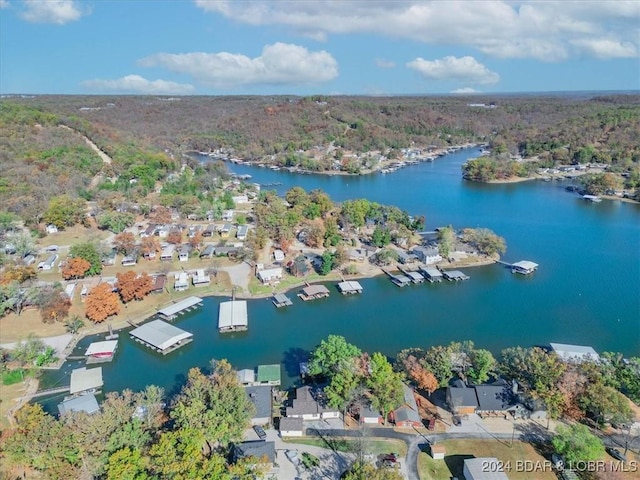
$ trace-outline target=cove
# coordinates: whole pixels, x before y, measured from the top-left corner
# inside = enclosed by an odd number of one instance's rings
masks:
[[[508,246],[504,261],[527,259],[540,264],[538,271],[530,277],[515,275],[498,264],[464,270],[472,278],[459,284],[448,282],[397,288],[385,277],[362,280],[364,294],[351,297],[339,296],[334,283],[327,283],[332,295],[326,300],[303,302],[291,295],[294,306],[277,310],[268,299],[249,300],[249,332],[219,335],[217,328],[218,303],[227,298],[207,298],[203,308],[179,318],[175,325],[194,334],[194,342],[164,357],[130,340],[125,330],[120,333],[119,349],[112,364],[103,364],[104,391],[139,390],[150,384],[160,385],[170,392],[182,385],[189,367],[206,367],[211,358],[227,358],[238,370],[266,363],[281,363],[284,387],[292,385],[297,379],[299,361],[329,334],[341,334],[365,351],[394,355],[402,348],[423,347],[470,339],[495,353],[512,345],[530,346],[555,342],[591,345],[598,351],[619,351],[628,356],[640,354],[640,206],[619,201],[587,202],[564,189],[565,183],[534,181],[516,184],[477,184],[462,180],[460,166],[478,150],[464,150],[429,163],[410,166],[388,175],[348,176],[302,175],[243,165],[231,165],[234,173],[253,175],[250,181],[263,184],[282,183],[276,187],[280,194],[297,185],[309,190],[320,188],[337,201],[365,197],[383,204],[397,205],[412,214],[426,216],[427,230],[450,223],[456,228],[486,226],[505,238]],[[41,388],[68,383],[70,370],[81,365],[68,361],[60,371],[46,373]],[[74,354],[81,354],[92,339],[82,339]]]

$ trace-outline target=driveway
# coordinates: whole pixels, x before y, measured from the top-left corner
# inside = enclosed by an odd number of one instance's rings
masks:
[[[219,270],[227,272],[230,278],[232,285],[241,287],[244,293],[249,291],[249,280],[251,273],[251,266],[245,262],[239,263],[241,264],[220,268]]]

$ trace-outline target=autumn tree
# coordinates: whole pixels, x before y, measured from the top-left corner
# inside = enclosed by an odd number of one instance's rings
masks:
[[[403,367],[410,379],[414,381],[419,388],[425,390],[430,395],[438,388],[439,384],[435,376],[426,368],[422,365],[414,355],[409,355],[402,360]]]
[[[193,236],[189,238],[188,242],[191,247],[195,250],[199,250],[201,247],[203,243],[203,237],[202,232],[198,231]]]
[[[167,242],[173,244],[180,244],[182,241],[182,235],[181,231],[177,230],[171,230],[167,236]]]
[[[71,306],[71,301],[67,295],[59,288],[48,286],[39,290],[34,302],[38,308],[43,322],[46,323],[52,323],[61,321],[67,317]]]
[[[133,233],[129,232],[123,232],[116,235],[113,240],[113,245],[116,251],[125,255],[130,255],[135,251],[136,247],[135,237]]]
[[[153,282],[151,278],[146,272],[138,276],[134,271],[128,271],[126,272],[116,274],[117,282],[116,286],[124,304],[132,300],[140,300],[150,293],[153,285]]]
[[[5,285],[16,281],[18,284],[22,284],[37,277],[37,274],[33,266],[29,266],[15,264],[6,266],[0,277],[0,285]]]
[[[84,277],[91,267],[91,263],[83,258],[79,257],[75,257],[69,259],[62,265],[61,272],[64,279],[67,280],[82,278]]]
[[[141,251],[143,255],[149,255],[153,253],[161,252],[161,247],[158,238],[153,236],[152,236],[142,238],[141,243]]]
[[[117,315],[120,311],[120,305],[117,294],[113,292],[111,286],[105,282],[97,286],[90,291],[85,303],[86,307],[86,317],[96,323],[100,323],[110,316]]]
[[[69,253],[72,258],[82,258],[89,262],[91,266],[85,274],[91,276],[100,274],[102,270],[102,261],[100,251],[94,242],[82,242],[81,243],[77,243],[71,246]]]
[[[148,219],[153,223],[160,224],[167,224],[171,222],[172,218],[171,210],[163,206],[159,206],[154,208],[152,212],[148,215]]]

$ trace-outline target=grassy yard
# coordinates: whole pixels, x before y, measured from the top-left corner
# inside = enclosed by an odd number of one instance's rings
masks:
[[[555,473],[551,470],[550,466],[543,471],[527,472],[519,471],[516,467],[516,462],[529,460],[533,462],[540,462],[540,466],[545,464],[546,459],[529,443],[514,441],[512,448],[509,441],[489,440],[447,440],[438,444],[446,447],[445,460],[433,460],[428,451],[420,452],[418,459],[418,467],[421,480],[442,480],[454,477],[463,478],[463,463],[466,458],[494,457],[505,464],[510,461],[511,470],[506,472],[510,480],[557,480]]]
[[[329,448],[337,451],[346,452],[352,452],[357,446],[357,440],[350,438],[334,438],[326,439],[308,437],[285,439],[285,443],[309,445],[324,448]],[[364,439],[366,453],[376,456],[382,453],[389,453],[393,452],[401,456],[405,456],[407,452],[406,444],[403,441],[390,439]]]
[[[313,283],[319,282],[334,281],[339,280],[339,275],[335,272],[328,274],[330,275],[322,276],[314,272],[302,278],[289,275],[285,275],[284,277],[275,287],[270,285],[262,285],[257,278],[253,278],[250,280],[249,289],[251,295],[260,296],[265,296],[270,295],[275,292],[285,292],[297,286],[304,286],[304,282]]]

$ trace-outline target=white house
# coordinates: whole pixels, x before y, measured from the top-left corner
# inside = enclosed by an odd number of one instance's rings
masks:
[[[233,219],[234,215],[234,211],[232,210],[225,210],[222,215],[222,220],[226,222],[231,222]]]
[[[175,274],[175,280],[174,289],[177,291],[183,291],[187,289],[189,285],[188,280],[188,276],[186,272],[180,272]]]
[[[275,263],[276,262],[281,262],[285,260],[285,255],[283,251],[279,249],[276,249],[273,253]]]
[[[236,234],[236,238],[243,241],[246,240],[248,232],[248,226],[246,225],[242,225],[238,227]]]
[[[438,248],[434,247],[421,246],[417,246],[412,250],[413,254],[417,257],[419,261],[428,265],[442,261],[442,257],[439,253]]]
[[[195,275],[192,277],[192,281],[194,286],[202,286],[209,285],[210,283],[210,276],[206,274],[205,270],[201,269],[200,269],[198,270],[197,270]]]
[[[298,418],[282,417],[280,420],[279,429],[281,437],[299,437],[303,436],[304,428],[304,422],[302,418]]]
[[[257,276],[261,282],[265,285],[279,282],[283,277],[283,272],[281,267],[275,267],[277,268],[263,269],[257,271]]]
[[[58,255],[54,254],[54,255],[49,256],[46,260],[39,263],[38,265],[38,269],[47,271],[53,269],[54,266],[57,259],[58,259]]]

